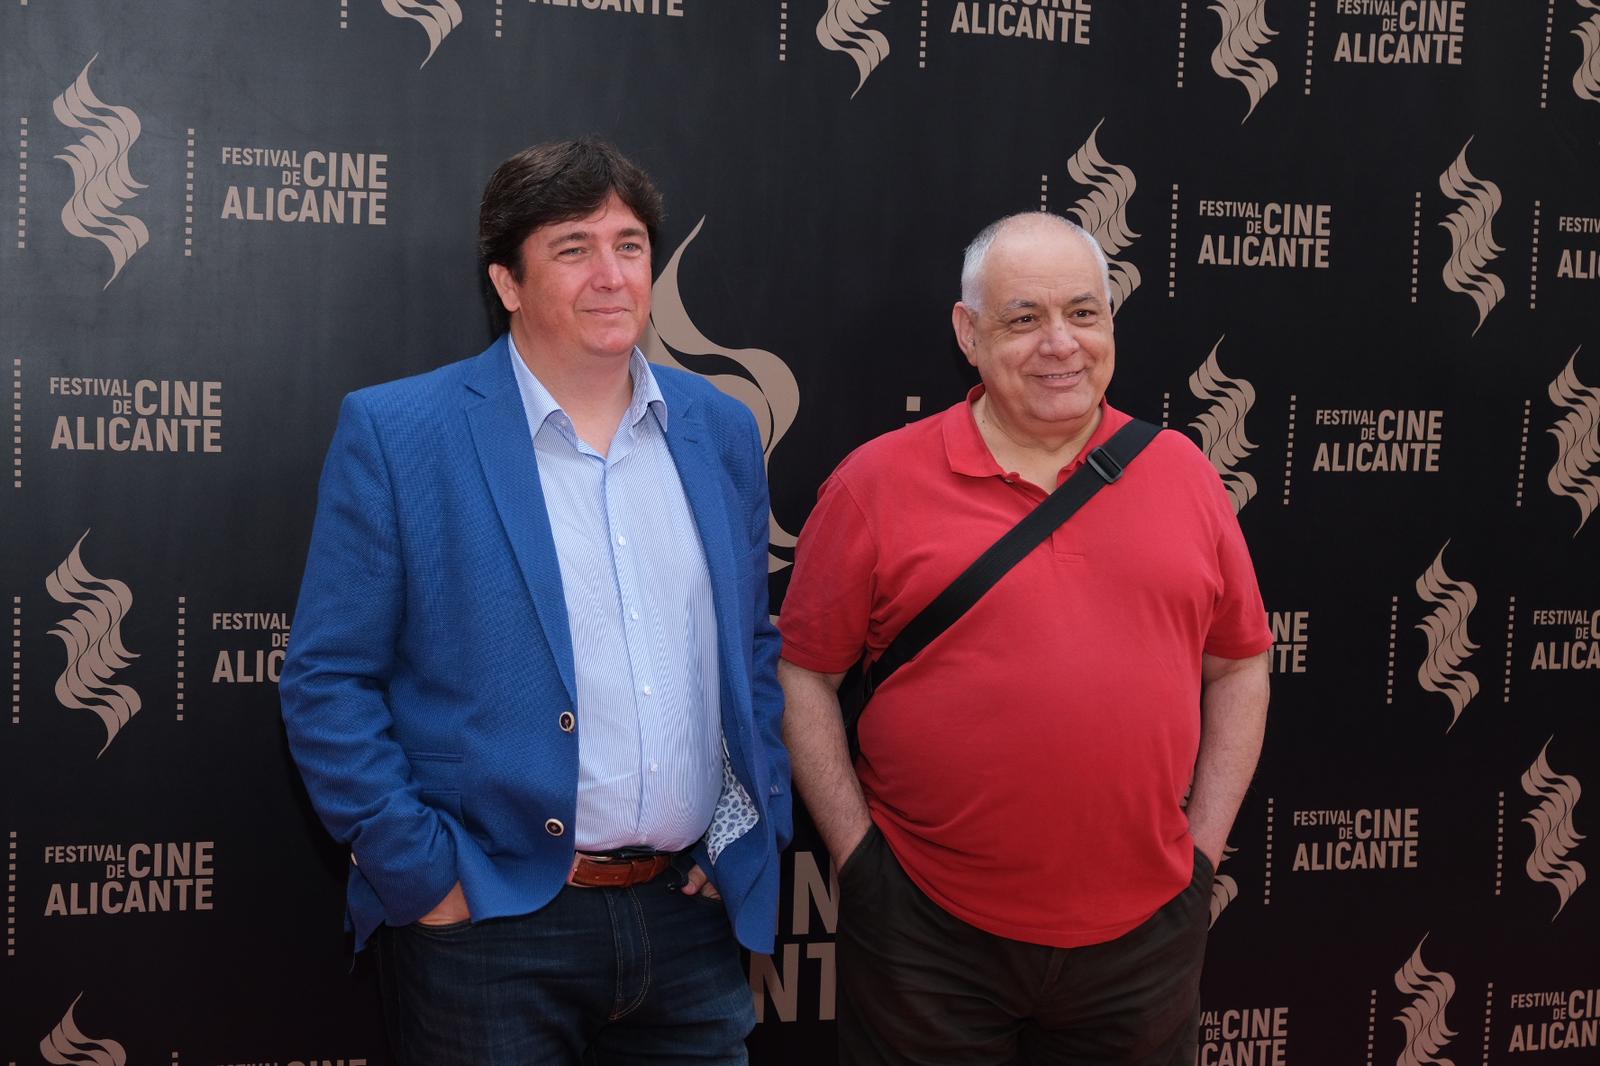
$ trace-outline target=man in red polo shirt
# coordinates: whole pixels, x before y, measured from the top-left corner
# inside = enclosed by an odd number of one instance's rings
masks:
[[[860,447],[831,474],[804,529],[781,617],[785,727],[795,781],[832,855],[843,858],[838,943],[841,1063],[1191,1063],[1212,877],[1259,754],[1267,707],[1270,634],[1248,551],[1224,488],[1209,462],[1182,433],[1162,432],[1129,466],[916,657],[880,685],[860,723],[861,756],[852,768],[839,718],[838,682],[864,652],[875,658],[935,596],[1130,419],[1103,401],[1115,361],[1106,259],[1090,234],[1056,215],[1030,214],[1001,219],[968,247],[953,322],[959,343],[983,381],[960,404]]]

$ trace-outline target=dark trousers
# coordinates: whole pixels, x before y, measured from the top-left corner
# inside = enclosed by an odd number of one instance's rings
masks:
[[[840,1065],[917,1064],[1096,1066],[1188,1066],[1195,1058],[1199,1017],[1199,981],[1209,920],[1212,867],[1197,850],[1192,884],[1146,921],[1117,940],[1064,950],[1016,941],[981,931],[940,909],[908,878],[876,827],[841,868],[838,936]]]
[[[530,915],[443,927],[413,926],[381,929],[376,942],[386,1025],[397,1061],[407,1066],[543,1066],[547,1064],[695,1064],[725,1066],[747,1063],[744,1041],[755,1023],[751,992],[723,903],[677,892],[678,879],[669,874],[633,888],[565,888],[548,906]]]

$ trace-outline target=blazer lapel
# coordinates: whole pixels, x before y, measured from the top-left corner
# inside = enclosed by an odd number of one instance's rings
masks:
[[[468,404],[466,414],[479,461],[492,498],[537,613],[538,619],[571,701],[577,703],[571,639],[558,561],[525,411],[509,362],[510,353],[503,339],[482,356],[466,384],[479,398]]]
[[[742,763],[742,730],[729,726],[742,720],[738,708],[748,708],[750,701],[748,679],[738,665],[741,661],[741,644],[737,637],[741,615],[737,567],[743,563],[745,553],[734,537],[729,523],[733,508],[721,472],[722,464],[698,402],[674,386],[664,374],[656,374],[669,408],[666,439],[699,533],[709,575],[717,626],[717,640],[722,679],[724,736],[737,765]]]

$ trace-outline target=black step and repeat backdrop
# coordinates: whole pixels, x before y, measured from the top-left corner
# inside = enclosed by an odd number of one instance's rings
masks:
[[[387,1064],[369,963],[351,960],[341,921],[344,851],[317,826],[285,751],[274,684],[288,640],[321,459],[342,393],[476,353],[490,338],[472,252],[478,194],[493,165],[529,142],[599,131],[652,170],[667,197],[648,354],[704,375],[755,410],[770,454],[774,604],[819,481],[859,441],[957,401],[973,380],[948,330],[964,241],[1000,213],[1043,208],[1078,218],[1111,255],[1121,355],[1112,401],[1193,436],[1224,477],[1256,556],[1275,632],[1273,710],[1262,764],[1216,881],[1201,1066],[1600,1062],[1600,805],[1600,643],[1600,3],[1595,0],[361,0],[0,0],[0,235],[0,357],[7,399],[0,594],[8,637],[0,731],[6,885],[0,1063]],[[830,1062],[837,885],[805,830],[789,856],[777,952],[749,959],[756,1064]]]

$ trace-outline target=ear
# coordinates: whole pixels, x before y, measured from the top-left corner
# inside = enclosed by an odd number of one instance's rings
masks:
[[[958,344],[970,364],[976,366],[975,353],[977,324],[975,311],[959,300],[952,309],[952,324]]]
[[[520,308],[520,298],[516,282],[508,268],[501,264],[489,264],[488,275],[507,313],[516,313]]]

